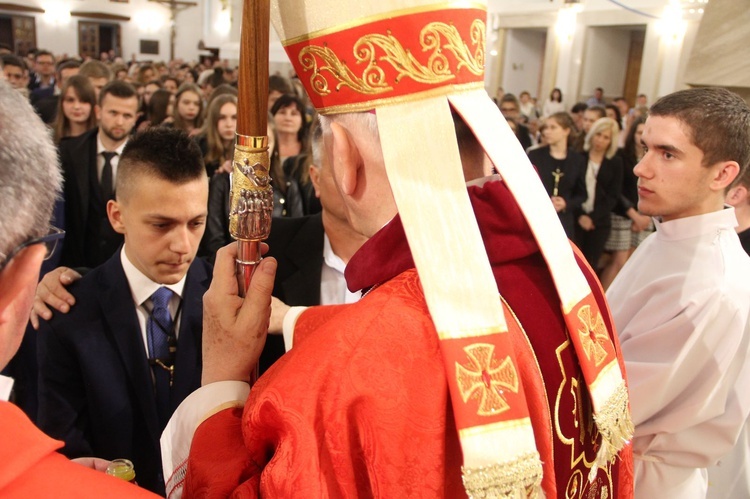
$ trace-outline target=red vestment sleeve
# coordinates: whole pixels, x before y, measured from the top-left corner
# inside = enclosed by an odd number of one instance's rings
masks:
[[[155,494],[126,482],[70,461],[55,451],[62,447],[63,443],[50,438],[35,427],[17,407],[7,402],[0,402],[0,426],[4,433],[3,441],[0,447],[0,498],[37,498],[46,497],[69,498],[103,498],[111,499],[130,498],[158,498]]]
[[[242,408],[232,408],[221,411],[207,419],[197,428],[193,439],[183,495],[186,499],[191,497],[210,498],[245,497],[257,497],[257,481],[262,470],[252,462],[242,437]],[[249,484],[237,486],[249,481]]]

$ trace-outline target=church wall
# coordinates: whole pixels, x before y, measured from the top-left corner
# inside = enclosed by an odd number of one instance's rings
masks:
[[[605,97],[615,97],[623,93],[630,41],[630,34],[629,30],[604,27],[589,27],[587,35],[585,53],[582,68],[581,88],[577,100],[584,101],[590,97],[596,87],[602,87],[605,91]]]
[[[506,92],[518,95],[522,91],[528,91],[533,95],[537,94],[544,55],[545,43],[545,32],[527,29],[512,29],[507,32],[505,51],[505,62],[503,70],[504,77],[501,84]]]
[[[625,43],[627,36],[615,33],[636,25],[647,30],[638,89],[653,101],[655,97],[684,87],[682,78],[700,17],[696,16],[686,19],[684,33],[677,36],[665,33],[661,17],[668,0],[651,1],[633,0],[626,3],[631,7],[646,12],[647,16],[625,10],[605,0],[586,0],[584,8],[573,17],[573,24],[561,32],[558,25],[559,2],[531,0],[490,0],[494,28],[501,32],[505,30],[544,27],[549,29],[541,89],[538,97],[544,101],[553,87],[561,87],[566,104],[572,105],[577,99],[589,96],[595,86],[602,86],[609,98],[621,93],[627,61],[628,47]],[[500,53],[493,69],[506,67],[505,51]],[[602,66],[602,70],[588,70],[596,66]],[[491,74],[485,81],[495,81]],[[488,87],[489,92],[494,93],[494,88]]]
[[[108,0],[15,0],[9,3],[44,9],[46,13],[19,13],[36,18],[37,46],[51,51],[56,54],[64,54],[73,55],[78,53],[78,21],[92,21],[119,25],[121,32],[122,56],[129,61],[134,55],[137,60],[165,60],[169,59],[170,33],[170,10],[160,4],[146,0],[131,0],[127,3],[112,2]],[[177,14],[177,36],[175,42],[175,55],[186,60],[197,60],[199,53],[197,47],[199,40],[205,38],[203,6],[205,0],[194,0],[199,4]],[[70,11],[104,13],[130,17],[130,21],[110,21],[69,15]],[[159,42],[159,55],[140,54],[140,40],[155,40]]]

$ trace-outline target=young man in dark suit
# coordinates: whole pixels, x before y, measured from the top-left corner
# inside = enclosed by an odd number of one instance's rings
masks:
[[[64,453],[70,457],[95,456],[108,459],[127,458],[134,463],[139,485],[164,495],[159,443],[159,437],[174,408],[200,384],[201,357],[202,297],[210,282],[210,265],[194,257],[204,230],[207,207],[208,182],[198,146],[184,133],[173,129],[155,129],[131,139],[122,154],[116,184],[116,199],[107,201],[107,216],[115,231],[124,235],[124,246],[106,262],[69,287],[76,304],[67,314],[57,314],[48,322],[41,322],[38,341],[39,379],[39,425],[48,435],[65,441]]]
[[[116,250],[122,242],[122,236],[113,231],[107,218],[106,207],[109,200],[114,198],[114,188],[118,171],[119,160],[136,121],[138,109],[138,97],[136,91],[129,83],[114,80],[102,89],[96,109],[99,126],[75,138],[63,140],[60,145],[60,155],[64,177],[65,221],[66,236],[60,264],[71,267],[95,267],[107,260]]]

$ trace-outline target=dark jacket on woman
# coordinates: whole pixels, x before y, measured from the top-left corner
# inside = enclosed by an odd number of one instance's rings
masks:
[[[542,182],[549,196],[552,196],[555,183],[554,173],[558,168],[562,174],[559,181],[557,195],[563,198],[566,203],[566,208],[557,214],[569,239],[574,239],[575,214],[579,212],[581,204],[586,201],[587,197],[585,182],[586,162],[583,156],[569,149],[565,160],[557,160],[551,156],[549,145],[529,151],[528,155],[531,162],[536,168]]]
[[[199,256],[208,257],[212,262],[217,250],[233,241],[229,231],[229,201],[230,187],[229,174],[223,172],[212,176],[209,186],[208,213],[205,232],[200,245]],[[273,217],[298,217],[303,216],[302,199],[297,183],[293,180],[287,180],[287,194],[281,193],[278,189],[274,189],[274,202]]]
[[[610,159],[604,158],[603,159],[596,176],[596,180],[593,209],[590,213],[585,213],[581,207],[576,214],[576,224],[575,241],[591,266],[596,270],[611,229],[611,212],[621,195],[622,185],[622,161],[617,155]],[[584,230],[578,223],[578,218],[585,214],[590,217],[595,227],[591,230]],[[588,165],[589,157],[588,153],[584,156],[585,164]]]
[[[621,158],[616,155],[610,159],[604,158],[597,174],[594,204],[593,211],[588,214],[591,218],[596,228],[611,227],[611,220],[610,213],[619,201],[622,192],[623,178],[623,167]],[[589,160],[588,152],[584,156],[586,168]],[[580,206],[575,218],[579,217],[583,212]],[[585,169],[584,171],[584,187],[585,185]]]

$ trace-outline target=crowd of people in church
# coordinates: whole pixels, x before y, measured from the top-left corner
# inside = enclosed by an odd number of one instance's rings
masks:
[[[165,476],[162,434],[174,431],[169,422],[178,407],[206,382],[204,295],[212,285],[212,268],[228,265],[225,247],[234,241],[229,228],[231,188],[238,108],[237,70],[223,61],[128,62],[109,53],[86,61],[38,49],[21,56],[0,49],[3,75],[8,87],[34,108],[55,148],[62,180],[61,195],[55,199],[51,225],[65,231],[64,238],[56,236],[57,249],[42,266],[21,348],[3,372],[16,379],[11,398],[48,437],[64,442],[60,452],[70,458],[126,459],[134,465],[138,485],[161,496],[182,485],[181,476]],[[645,94],[630,104],[625,97],[608,98],[600,87],[584,102],[569,103],[556,87],[543,102],[522,89],[517,96],[498,88],[494,101],[535,169],[566,236],[576,245],[587,282],[599,281],[608,294],[631,380],[636,436],[642,438],[635,450],[647,467],[664,463],[690,470],[671,492],[702,486],[691,471],[715,465],[718,455],[665,458],[672,442],[661,436],[680,424],[668,410],[671,404],[700,414],[685,433],[694,438],[726,437],[716,426],[736,424],[743,410],[731,387],[722,386],[726,372],[744,376],[750,330],[729,304],[713,304],[727,321],[722,327],[747,333],[730,347],[716,340],[710,347],[725,353],[731,365],[696,382],[690,366],[708,366],[710,354],[688,348],[703,337],[692,331],[681,335],[686,345],[679,355],[689,359],[656,376],[637,362],[628,365],[628,353],[651,340],[654,350],[665,349],[668,331],[686,331],[677,320],[683,312],[667,296],[676,289],[639,282],[670,266],[674,252],[689,250],[656,242],[660,222],[653,209],[639,210],[639,198],[652,194],[638,179],[649,176],[637,167],[646,154],[664,147],[646,128],[647,119],[668,120],[675,112],[663,106],[650,107]],[[341,136],[360,146],[357,126],[342,132],[334,122],[323,132],[317,112],[298,78],[271,75],[267,105],[270,172],[274,201],[268,252],[277,261],[267,339],[257,361],[262,375],[303,338],[294,325],[314,305],[356,304],[363,295],[347,287],[346,266],[359,250],[373,252],[369,237],[351,223],[351,202],[334,179],[331,155],[368,154],[330,145]],[[734,207],[741,246],[750,255],[750,173],[746,167],[736,181],[726,182],[724,203]],[[645,310],[672,314],[654,329],[662,336],[639,337]],[[399,251],[400,222],[385,224],[386,244],[380,231],[372,238]],[[373,261],[394,272],[415,266],[413,261],[377,254]],[[663,482],[662,469],[648,467],[642,478],[652,492]],[[659,391],[659,401],[648,400],[662,383],[680,396],[694,389],[685,405]],[[698,331],[718,316],[699,312],[687,322]],[[714,476],[742,468],[749,446]],[[252,424],[271,433],[277,429],[260,414]],[[717,403],[719,413],[697,406],[697,396]],[[717,283],[707,277],[688,284],[713,290]],[[638,264],[627,262],[645,240],[649,254],[635,253]],[[580,438],[586,454],[590,430],[580,429]],[[377,290],[380,282],[366,282],[362,289]],[[464,172],[468,183],[484,176]],[[722,453],[726,455],[735,442],[723,442]],[[663,154],[679,156],[685,152],[669,150]],[[688,207],[674,217],[691,215]],[[719,273],[719,264],[704,262]],[[710,303],[714,296],[696,298]]]

